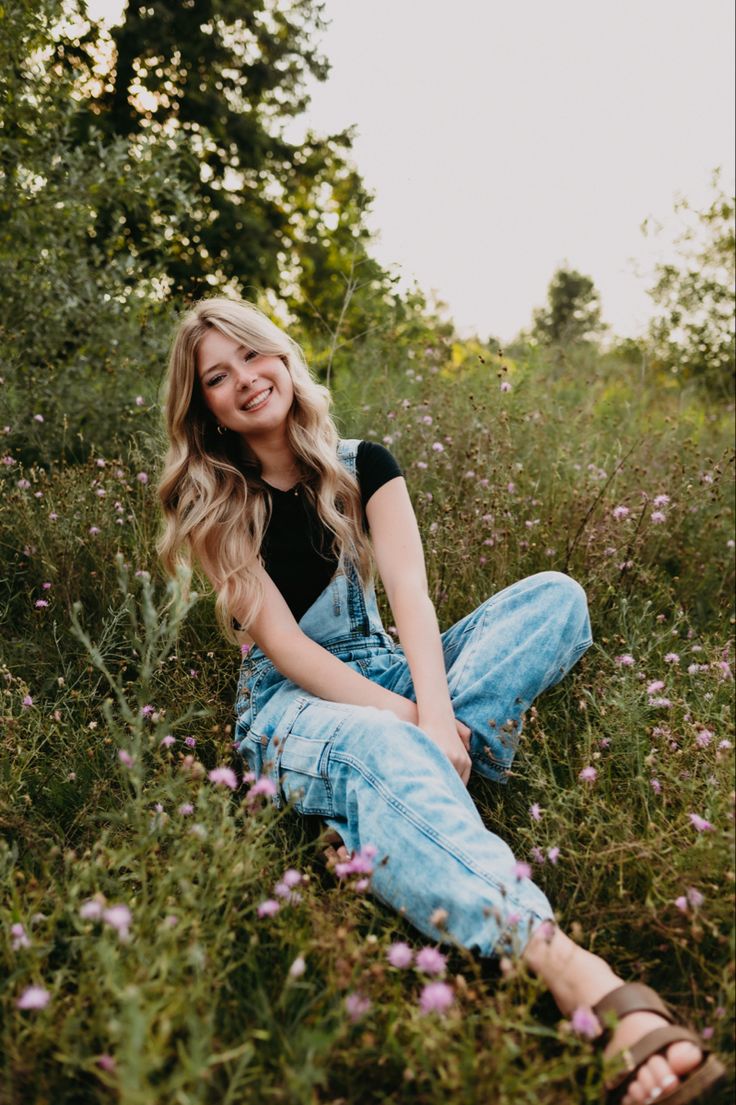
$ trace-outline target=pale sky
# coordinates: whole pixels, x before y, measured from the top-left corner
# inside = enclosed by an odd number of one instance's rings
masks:
[[[319,45],[333,67],[326,83],[313,83],[311,108],[288,133],[297,138],[308,127],[325,135],[356,124],[355,163],[375,198],[370,224],[379,235],[373,251],[378,260],[444,300],[461,333],[508,340],[530,321],[533,307],[543,304],[553,270],[565,263],[591,276],[601,293],[604,317],[622,337],[641,333],[652,310],[645,289],[651,281],[635,275],[635,267],[649,272],[656,256],[673,257],[666,243],[645,239],[638,228],[647,215],[672,226],[672,207],[677,195],[707,202],[711,170],[722,165],[724,185],[734,187],[734,5],[728,0],[451,0],[324,0],[329,26]],[[119,16],[122,0],[89,0],[90,13]]]

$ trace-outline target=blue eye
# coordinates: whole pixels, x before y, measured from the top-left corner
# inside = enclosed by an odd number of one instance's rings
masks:
[[[207,389],[217,385],[224,377],[224,374],[219,374],[212,377],[207,380],[206,385]]]
[[[248,361],[258,355],[256,351],[246,351],[244,355],[244,360]]]

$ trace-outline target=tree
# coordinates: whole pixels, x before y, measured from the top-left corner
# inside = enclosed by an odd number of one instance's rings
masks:
[[[676,241],[678,257],[676,262],[656,266],[657,282],[648,292],[659,310],[648,329],[654,368],[662,368],[684,382],[693,381],[718,397],[733,397],[735,357],[734,318],[736,307],[736,244],[734,228],[735,200],[720,185],[720,171],[716,169],[711,179],[715,194],[709,205],[700,210],[694,209],[686,199],[679,199],[674,210],[686,222]],[[641,228],[645,234],[651,230],[648,219]]]
[[[601,320],[600,296],[591,278],[573,270],[561,268],[555,272],[549,286],[547,296],[547,307],[534,310],[532,334],[537,340],[545,344],[565,346],[588,339],[605,328]]]
[[[323,27],[320,0],[293,0],[288,6],[265,0],[128,0],[123,23],[111,31],[111,61],[102,83],[90,81],[96,51],[65,53],[87,93],[79,127],[99,129],[108,141],[124,138],[180,139],[177,175],[194,198],[180,231],[169,243],[162,260],[174,295],[191,299],[229,284],[247,296],[266,290],[277,294],[300,320],[325,328],[335,327],[351,275],[359,265],[363,289],[368,268],[383,294],[390,283],[385,272],[368,258],[365,213],[371,199],[350,160],[351,131],[321,138],[309,132],[300,143],[285,138],[285,124],[305,109],[307,78],[325,79],[329,68],[314,47],[314,37]],[[157,220],[157,212],[131,211],[120,231],[135,245]],[[355,295],[343,329],[358,333],[360,296]],[[103,239],[111,233],[110,217],[103,207],[98,214],[98,235]]]
[[[104,143],[92,128],[85,143],[78,142],[77,76],[59,62],[58,49],[84,51],[89,41],[72,4],[63,0],[28,0],[0,9],[0,297],[3,307],[0,329],[3,351],[5,445],[27,460],[85,454],[92,440],[112,440],[138,392],[152,399],[158,378],[149,371],[165,359],[165,327],[151,327],[151,318],[162,307],[164,274],[159,262],[192,202],[176,176],[179,141],[159,142],[146,135]],[[137,212],[146,229],[133,244],[124,233],[125,222]],[[105,235],[98,234],[100,209],[105,211],[109,229]],[[34,414],[43,416],[43,431],[34,422]]]

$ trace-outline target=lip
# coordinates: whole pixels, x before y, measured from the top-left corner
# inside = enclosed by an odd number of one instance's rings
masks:
[[[241,412],[246,413],[254,413],[266,406],[273,393],[273,385],[269,385],[253,395],[251,395],[245,403],[240,408]],[[247,410],[248,405],[266,393],[270,393],[267,398],[252,411]]]

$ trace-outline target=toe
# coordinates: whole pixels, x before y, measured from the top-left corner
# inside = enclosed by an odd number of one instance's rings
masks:
[[[671,1045],[667,1051],[667,1063],[674,1074],[680,1076],[685,1075],[700,1063],[702,1059],[702,1051],[694,1044],[688,1041],[682,1041]]]
[[[664,1056],[660,1055],[656,1055],[651,1058],[648,1063],[648,1067],[654,1079],[654,1086],[649,1096],[653,1100],[658,1100],[673,1089],[679,1080],[674,1074],[669,1064]]]

